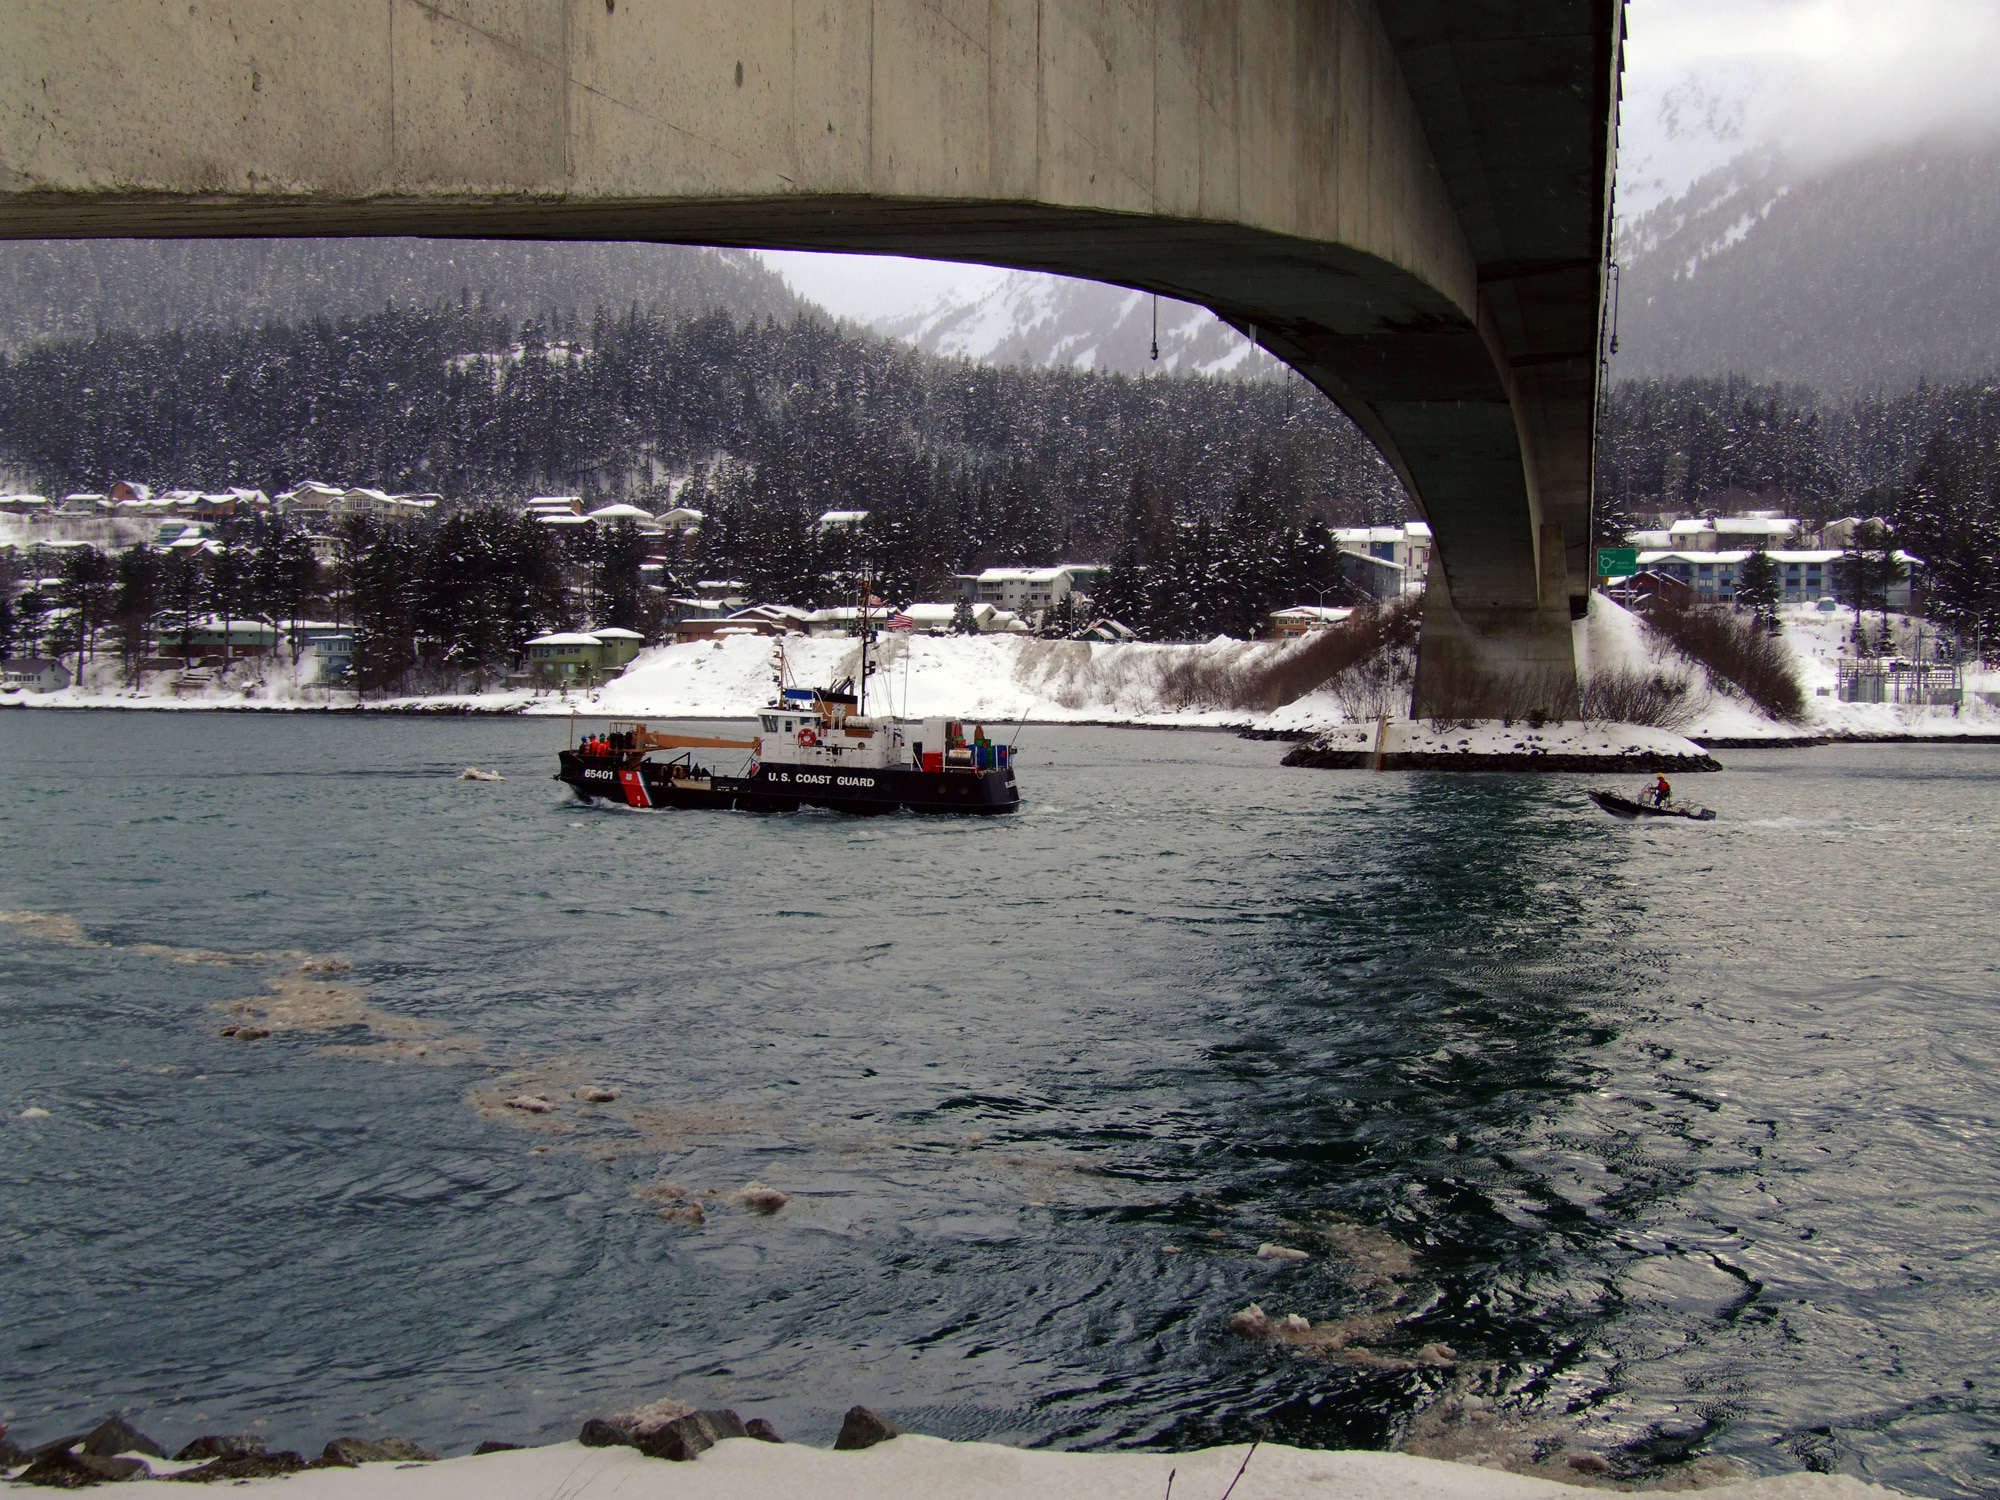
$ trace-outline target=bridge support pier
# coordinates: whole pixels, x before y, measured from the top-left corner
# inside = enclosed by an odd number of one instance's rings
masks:
[[[1462,602],[1455,600],[1440,550],[1431,553],[1411,710],[1412,718],[1522,718],[1537,710],[1551,717],[1573,717],[1579,712],[1579,687],[1574,651],[1563,528],[1559,523],[1540,526],[1538,596],[1533,608],[1510,602]]]

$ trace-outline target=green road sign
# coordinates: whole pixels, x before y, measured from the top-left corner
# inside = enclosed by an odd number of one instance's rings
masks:
[[[1601,577],[1616,577],[1629,576],[1638,570],[1638,554],[1636,548],[1598,548],[1597,553],[1597,574]]]

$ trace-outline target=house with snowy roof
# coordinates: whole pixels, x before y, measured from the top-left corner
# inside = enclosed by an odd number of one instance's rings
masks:
[[[59,660],[37,656],[7,657],[0,664],[0,686],[9,691],[53,692],[68,688],[72,680],[70,672]]]
[[[1637,557],[1638,568],[1677,579],[1688,586],[1696,603],[1733,603],[1744,565],[1755,549],[1739,548],[1722,551],[1695,550],[1691,551],[1640,550]],[[1769,549],[1764,549],[1779,572],[1781,603],[1806,603],[1836,593],[1835,569],[1844,553],[1841,549]],[[1887,590],[1887,606],[1895,611],[1909,608],[1914,583],[1921,577],[1923,561],[1900,549],[1894,555],[1904,566],[1904,577]]]
[[[1393,597],[1422,589],[1428,574],[1432,537],[1429,525],[1423,521],[1410,521],[1395,525],[1335,528],[1331,531],[1336,546],[1345,557],[1369,559],[1373,564],[1390,564],[1394,569],[1343,562],[1343,575],[1376,597]]]
[[[1299,604],[1285,609],[1271,611],[1268,617],[1272,636],[1283,639],[1301,636],[1312,630],[1324,628],[1342,623],[1354,613],[1353,608]]]
[[[980,572],[954,575],[956,597],[967,602],[988,604],[1000,609],[1018,612],[1030,612],[1055,607],[1075,589],[1074,575],[1069,567],[1060,565],[1046,568],[990,567]]]
[[[587,683],[615,674],[637,655],[645,639],[639,632],[609,627],[586,632],[552,632],[526,642],[526,667],[531,676]]]
[[[871,512],[867,510],[830,510],[820,515],[815,525],[816,534],[824,535],[834,531],[850,530],[863,524]]]
[[[329,515],[340,500],[344,491],[337,487],[313,480],[305,480],[274,497],[281,514],[299,518],[323,518]]]
[[[586,519],[599,526],[610,526],[626,521],[646,532],[657,532],[658,526],[652,513],[640,507],[626,503],[611,503],[586,512]]]
[[[1736,516],[1709,515],[1674,519],[1665,526],[1629,532],[1625,538],[1630,545],[1641,550],[1685,552],[1707,552],[1782,547],[1796,542],[1803,533],[1800,520],[1766,511]]]

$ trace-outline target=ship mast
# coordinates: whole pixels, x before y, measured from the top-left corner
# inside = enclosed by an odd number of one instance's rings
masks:
[[[857,716],[866,716],[866,698],[869,664],[870,618],[869,613],[872,588],[872,570],[863,569],[858,622],[860,633],[860,667],[857,686]]]

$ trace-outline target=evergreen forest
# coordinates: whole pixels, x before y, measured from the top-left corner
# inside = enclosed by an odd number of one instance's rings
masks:
[[[1330,526],[1398,522],[1412,512],[1393,474],[1351,424],[1304,382],[1103,375],[1072,369],[996,368],[935,356],[798,313],[786,320],[664,308],[516,320],[464,294],[351,317],[52,338],[0,356],[0,462],[44,492],[101,491],[115,478],[210,491],[243,484],[275,493],[306,479],[442,494],[462,519],[404,542],[361,534],[342,540],[352,566],[373,555],[403,582],[378,594],[404,601],[409,652],[459,664],[518,650],[520,631],[557,624],[659,623],[636,579],[644,548],[613,530],[571,543],[556,563],[592,587],[550,588],[548,557],[528,558],[506,522],[530,494],[565,493],[703,510],[705,525],[665,549],[665,593],[710,576],[740,579],[757,598],[810,605],[843,600],[864,562],[893,602],[939,597],[952,573],[996,565],[1111,563],[1097,606],[1155,639],[1251,634],[1271,607],[1347,598]],[[1819,521],[1847,514],[1881,515],[1902,545],[1930,562],[1938,610],[1991,632],[2000,608],[2000,391],[1981,383],[1832,400],[1809,389],[1729,378],[1620,382],[1606,395],[1598,454],[1598,539],[1612,540],[1649,513],[1763,505]],[[519,601],[491,639],[436,615],[445,596],[495,589]],[[814,522],[824,510],[868,510],[861,533],[824,533]],[[348,582],[358,620],[370,609],[359,570]]]

